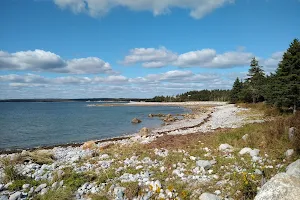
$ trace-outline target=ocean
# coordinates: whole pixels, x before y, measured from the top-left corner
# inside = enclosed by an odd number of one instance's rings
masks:
[[[20,102],[0,102],[0,150],[9,150],[30,148],[80,142],[103,139],[135,133],[143,127],[155,128],[161,126],[162,122],[159,118],[149,118],[148,114],[153,113],[176,114],[189,112],[188,110],[180,107],[170,106],[109,106],[91,107],[86,105],[94,103],[82,102],[28,102],[24,103]],[[131,120],[136,117],[141,119],[143,123],[137,124],[132,124]]]

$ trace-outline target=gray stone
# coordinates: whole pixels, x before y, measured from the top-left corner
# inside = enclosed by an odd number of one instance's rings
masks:
[[[63,186],[64,182],[62,179],[59,183],[59,186]]]
[[[221,144],[219,147],[219,151],[232,152],[233,147],[231,145],[227,144]]]
[[[221,200],[219,197],[214,194],[208,193],[205,193],[201,194],[201,195],[199,199],[200,200]]]
[[[1,195],[0,198],[0,200],[8,200],[8,196],[4,195]]]
[[[245,155],[243,154],[249,153],[253,150],[252,149],[248,147],[244,147],[246,148],[241,149],[239,153],[241,155]]]
[[[288,136],[290,141],[293,141],[295,136],[295,127],[290,127],[292,128],[289,128]]]
[[[53,188],[53,189],[58,187],[58,182],[54,182],[51,187]]]
[[[43,195],[47,193],[48,189],[47,188],[43,188],[40,193],[42,194],[40,195]]]
[[[25,190],[28,189],[30,186],[30,184],[25,184],[21,187]]]
[[[141,120],[137,118],[133,118],[131,122],[131,123],[138,124],[136,123],[141,123],[142,121]]]
[[[123,200],[124,198],[124,196],[126,188],[122,187],[115,187],[114,190],[114,194],[116,198],[116,200]]]
[[[197,166],[202,167],[206,170],[209,170],[207,169],[211,168],[212,165],[210,161],[206,160],[198,160],[196,163]]]
[[[300,195],[300,179],[296,177],[290,175],[286,173],[279,173],[272,178],[266,183],[264,184],[258,193],[255,198],[255,200],[295,200],[299,199]]]
[[[262,171],[258,169],[255,169],[254,174],[259,175],[263,174],[262,173]]]
[[[47,184],[45,183],[40,185],[35,189],[36,194],[37,193],[41,191],[41,190],[47,187]]]
[[[247,140],[249,136],[250,135],[246,134],[241,138],[245,141],[247,141]]]
[[[139,135],[143,137],[147,137],[150,133],[150,129],[149,129],[145,127],[144,126],[141,130],[140,128]]]
[[[10,194],[9,200],[16,200],[20,197],[22,193],[18,191],[19,192],[16,192],[11,195]]]
[[[286,169],[287,169],[286,173],[292,176],[294,176],[298,178],[300,178],[300,159],[297,160],[289,165],[288,165]]]
[[[293,149],[289,149],[285,152],[285,156],[288,157],[292,156],[294,154],[294,150]]]
[[[258,156],[258,155],[260,151],[259,149],[254,149],[249,152],[251,157]]]
[[[0,190],[1,192],[4,188],[4,185],[2,184],[0,184]]]

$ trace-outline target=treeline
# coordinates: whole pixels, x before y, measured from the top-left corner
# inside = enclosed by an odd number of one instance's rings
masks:
[[[221,90],[218,89],[214,90],[205,90],[195,91],[191,91],[181,94],[179,94],[175,96],[157,96],[147,101],[158,102],[175,102],[194,101],[229,101],[231,92],[230,90]]]
[[[271,75],[266,75],[263,68],[255,58],[252,59],[248,73],[248,77],[243,81],[237,78],[234,83],[230,95],[230,101],[233,103],[242,102],[255,103],[264,101],[268,104],[273,105],[279,108],[292,108],[295,113],[299,105],[300,95],[300,44],[298,39],[295,39],[290,45],[290,46],[284,54],[281,61],[279,62],[278,67],[275,72],[270,74]]]

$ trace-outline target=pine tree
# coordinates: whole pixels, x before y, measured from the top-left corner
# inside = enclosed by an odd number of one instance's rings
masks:
[[[284,54],[282,60],[279,64],[278,68],[275,75],[276,79],[274,83],[278,86],[273,93],[277,93],[276,103],[280,105],[289,107],[293,105],[293,112],[296,113],[297,107],[299,103],[300,97],[300,43],[298,39],[294,39],[290,46]]]
[[[262,68],[259,64],[255,57],[254,57],[251,62],[249,71],[248,72],[248,77],[245,84],[246,85],[245,89],[249,91],[245,92],[246,93],[250,93],[252,98],[252,102],[255,103],[260,99],[263,99],[263,83],[265,78],[265,74],[263,69]]]
[[[235,83],[234,81],[233,87],[230,94],[230,102],[233,103],[237,103],[240,99],[240,95],[242,88],[242,82],[238,79],[240,78],[236,78]]]

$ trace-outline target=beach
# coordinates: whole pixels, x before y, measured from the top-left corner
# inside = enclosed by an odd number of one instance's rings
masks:
[[[4,154],[0,155],[1,159],[17,160],[15,166],[17,171],[24,176],[41,183],[37,186],[30,183],[24,183],[20,189],[9,190],[14,181],[4,184],[5,174],[2,168],[0,170],[0,196],[10,196],[15,194],[22,199],[31,198],[37,195],[42,195],[51,190],[66,186],[70,183],[64,183],[65,173],[80,174],[90,173],[99,176],[104,176],[105,182],[84,181],[82,184],[77,185],[72,194],[75,199],[88,199],[95,194],[108,192],[107,195],[115,199],[121,199],[125,198],[125,189],[124,184],[133,182],[145,189],[141,195],[134,199],[149,199],[154,195],[161,197],[168,198],[175,197],[180,195],[174,190],[162,190],[162,184],[161,180],[155,178],[157,173],[165,173],[172,168],[171,172],[175,178],[179,178],[183,183],[187,181],[195,181],[202,184],[208,182],[219,179],[218,175],[212,171],[206,172],[217,162],[210,152],[213,151],[202,143],[201,152],[206,152],[204,157],[198,156],[188,153],[183,147],[170,150],[158,147],[166,145],[180,145],[204,135],[208,135],[216,130],[229,129],[237,128],[250,123],[260,123],[264,121],[261,117],[261,114],[249,112],[249,109],[240,107],[233,104],[228,104],[221,102],[194,102],[172,103],[158,103],[132,102],[125,106],[155,106],[159,105],[170,106],[179,106],[191,109],[193,111],[181,119],[173,122],[169,122],[165,125],[158,128],[144,130],[134,134],[124,137],[117,137],[100,141],[95,140],[79,144],[57,146],[45,149],[40,149],[29,151],[24,150],[18,153]],[[194,166],[190,175],[185,174],[186,166],[179,161],[176,165],[176,159],[169,170],[165,160],[169,155],[178,155],[185,161],[189,160]],[[139,151],[146,151],[148,155],[139,155]],[[262,162],[264,162],[262,158],[255,154],[256,158]],[[71,172],[66,172],[66,169],[72,169]],[[130,148],[130,154],[126,153]],[[107,175],[112,172],[114,175]],[[110,187],[106,188],[109,182]],[[152,149],[146,150],[152,146]]]

